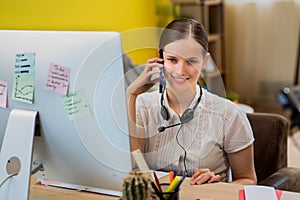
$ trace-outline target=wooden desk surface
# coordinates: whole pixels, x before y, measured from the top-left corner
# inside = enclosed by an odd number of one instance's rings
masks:
[[[243,186],[234,184],[222,183],[205,184],[201,185],[191,186],[189,183],[189,179],[186,179],[182,185],[180,193],[180,199],[185,200],[185,199],[194,200],[204,198],[215,198],[218,200],[238,200],[238,194],[239,190],[243,188]],[[34,185],[30,190],[30,200],[41,199],[40,197],[46,197],[45,200],[103,200],[101,199],[110,200],[117,200],[120,198],[110,196],[79,191],[52,187],[42,185],[38,183],[38,184]],[[284,190],[281,200],[291,200],[300,199],[300,193],[286,192]]]

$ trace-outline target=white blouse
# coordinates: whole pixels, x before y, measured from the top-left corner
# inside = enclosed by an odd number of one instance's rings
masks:
[[[194,112],[194,118],[190,121],[184,124],[167,129],[163,132],[158,132],[158,127],[172,125],[180,122],[180,118],[168,105],[166,93],[164,97],[165,105],[168,110],[170,117],[168,121],[164,120],[160,113],[161,106],[160,102],[161,98],[161,94],[156,91],[149,93],[140,94],[136,100],[137,126],[139,137],[145,137],[145,142],[143,152],[150,169],[167,171],[174,170],[184,171],[183,164],[178,167],[179,157],[184,155],[184,148],[186,151],[186,168],[189,177],[193,175],[194,168],[208,168],[216,174],[220,175],[222,181],[228,181],[229,164],[226,153],[231,153],[239,151],[251,145],[254,141],[253,133],[249,122],[245,113],[229,100],[220,97],[202,89],[203,93],[201,100]],[[195,105],[200,94],[200,88],[198,85],[196,95],[189,108],[191,108]]]

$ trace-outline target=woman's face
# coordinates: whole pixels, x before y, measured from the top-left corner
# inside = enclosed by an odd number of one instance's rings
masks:
[[[197,42],[191,38],[187,38],[178,40],[168,44],[164,47],[164,70],[165,76],[168,86],[178,91],[182,91],[192,87],[194,90],[195,88],[200,75],[200,71],[204,68],[205,62],[207,59],[203,57],[203,47]]]

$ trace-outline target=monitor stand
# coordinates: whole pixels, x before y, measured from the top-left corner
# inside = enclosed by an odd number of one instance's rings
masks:
[[[13,109],[10,113],[7,124],[6,130],[3,141],[0,154],[0,199],[11,200],[28,200],[29,195],[29,191],[31,168],[33,146],[33,142],[37,112],[38,111],[21,110],[17,109]]]

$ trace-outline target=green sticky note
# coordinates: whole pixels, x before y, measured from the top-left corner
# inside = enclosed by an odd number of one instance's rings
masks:
[[[34,100],[34,76],[17,74],[14,74],[13,86],[12,91],[12,99],[20,101],[27,103],[33,104]]]
[[[91,113],[87,98],[83,89],[78,91],[74,92],[67,95],[62,96],[62,97],[64,103],[65,109],[67,113],[69,120],[73,120],[80,117],[91,115]]]

